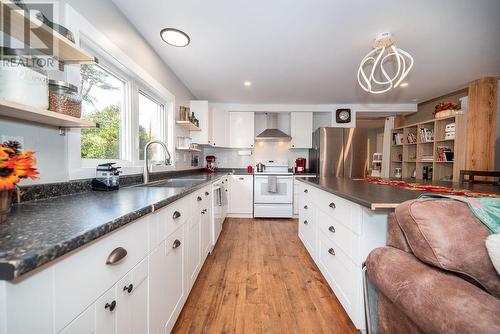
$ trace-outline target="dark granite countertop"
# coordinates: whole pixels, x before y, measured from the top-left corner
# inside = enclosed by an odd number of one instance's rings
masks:
[[[373,210],[380,209],[392,209],[401,203],[410,200],[415,199],[423,192],[409,190],[393,186],[373,184],[360,179],[354,180],[345,178],[327,177],[316,177],[312,178],[297,178],[301,181],[333,194]],[[500,194],[500,188],[494,186],[482,184],[475,184],[472,186],[461,186],[447,182],[426,182],[426,184],[443,186],[461,189],[467,189],[478,192]],[[408,182],[419,182],[414,180]]]
[[[155,210],[165,206],[228,174],[220,172],[213,174],[198,173],[184,176],[188,178],[194,175],[200,178],[200,183],[190,188],[142,187],[131,187],[112,192],[97,192],[93,191],[51,198],[14,205],[7,222],[0,224],[0,280],[12,280],[41,266],[139,218]]]

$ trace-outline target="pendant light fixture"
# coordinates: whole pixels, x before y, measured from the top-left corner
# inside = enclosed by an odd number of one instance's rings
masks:
[[[394,43],[394,39],[391,33],[386,32],[378,35],[373,44],[373,50],[368,53],[363,59],[360,64],[357,75],[359,85],[367,92],[374,94],[381,94],[399,86],[410,71],[414,63],[413,57],[407,52],[396,47]],[[388,71],[385,66],[391,61],[395,63],[395,67],[392,71]]]

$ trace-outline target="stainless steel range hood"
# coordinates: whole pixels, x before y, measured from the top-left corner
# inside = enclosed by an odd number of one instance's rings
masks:
[[[264,131],[257,135],[255,139],[259,141],[290,141],[291,137],[282,131],[277,128],[278,121],[277,123],[278,113],[266,113],[267,121],[267,127]]]

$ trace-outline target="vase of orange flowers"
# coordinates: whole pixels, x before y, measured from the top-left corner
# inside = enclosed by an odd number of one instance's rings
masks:
[[[38,177],[38,172],[35,167],[36,161],[33,151],[21,151],[21,145],[15,141],[7,141],[0,145],[0,223],[5,222],[10,212],[13,191],[17,185],[22,179],[29,178],[34,179]]]

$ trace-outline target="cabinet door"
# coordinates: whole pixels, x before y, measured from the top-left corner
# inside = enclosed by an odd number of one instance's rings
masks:
[[[120,307],[117,310],[117,333],[122,334],[126,334],[147,333],[147,277],[148,271],[146,258],[139,264],[117,284],[117,303]]]
[[[92,305],[87,309],[73,321],[65,328],[62,330],[61,334],[96,334],[95,325],[95,305]],[[34,331],[30,333],[35,333]],[[36,333],[41,333],[40,331]]]
[[[230,205],[229,212],[233,214],[252,214],[253,210],[253,176],[249,175],[231,175],[230,180]]]
[[[212,204],[211,187],[209,188],[205,188],[203,196],[204,196],[204,199],[202,207],[200,224],[201,236],[201,247],[202,253],[201,260],[203,263],[210,251],[212,236]]]
[[[116,292],[116,286],[114,286],[103,294],[97,301],[95,305],[96,309],[96,315],[95,319],[96,323],[95,334],[111,334],[116,333],[116,316],[117,308],[121,306],[117,303]]]
[[[227,111],[219,110],[211,108],[209,112],[210,116],[210,130],[209,144],[215,147],[227,147],[228,145],[227,133],[228,121],[229,116]]]
[[[187,225],[187,234],[186,232],[187,240],[187,276],[189,290],[193,284],[196,279],[201,266],[201,228],[200,230],[201,215],[200,211],[197,211],[198,215],[193,214],[193,216]]]
[[[312,148],[312,142],[313,120],[313,112],[292,112],[291,115],[291,138],[292,136],[291,145],[292,148]]]
[[[202,131],[192,131],[190,134],[194,143],[202,144],[207,145],[209,144],[209,112],[208,101],[190,101],[190,108],[191,112],[194,112],[195,116],[199,121],[199,126]]]
[[[230,147],[239,148],[253,148],[255,139],[254,126],[254,112],[230,112],[229,121],[230,119]]]
[[[164,334],[167,327],[171,328],[175,322],[183,305],[183,301],[185,297],[185,290],[183,280],[184,242],[184,232],[183,227],[180,227],[149,255],[149,287],[151,292],[149,295],[149,322],[150,334]]]

